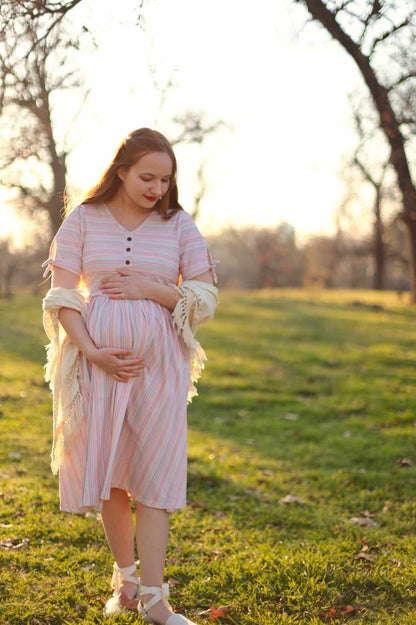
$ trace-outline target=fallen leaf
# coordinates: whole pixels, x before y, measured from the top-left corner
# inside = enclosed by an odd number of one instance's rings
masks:
[[[217,608],[216,609],[214,605],[211,608],[211,613],[209,619],[210,620],[214,620],[215,618],[219,618],[223,616],[231,610],[231,605],[224,606]]]
[[[338,608],[338,609],[333,606],[329,611],[325,613],[321,613],[318,615],[320,619],[326,622],[329,622],[338,618],[343,615],[352,615],[358,612],[363,610],[363,608],[359,606],[353,606],[349,605],[344,608]]]
[[[337,612],[335,607],[333,607],[329,610],[330,611],[325,613],[321,613],[317,616],[323,620],[327,622],[328,622],[337,618]]]
[[[376,557],[370,554],[362,552],[353,555],[352,558],[352,559],[356,560],[363,559],[367,561],[372,562],[376,561],[377,559]]]
[[[344,609],[346,610],[343,610],[344,614],[350,614],[354,613],[358,611],[358,608],[352,606],[348,606]]]
[[[12,524],[8,523],[0,523],[0,528],[2,528],[7,529],[12,527]]]
[[[87,572],[88,571],[92,570],[95,566],[94,562],[89,564],[85,564],[82,568],[81,566],[81,571]]]
[[[16,544],[16,540],[17,541],[21,539],[5,539],[1,541],[0,542],[0,549],[11,551],[17,551],[28,547],[29,545],[29,539],[24,537],[21,541]]]
[[[292,503],[305,504],[305,501],[298,497],[290,495],[286,495],[285,497],[280,499],[279,502],[281,504],[290,504]]]
[[[379,524],[372,519],[368,517],[352,517],[349,521],[354,524],[357,525],[365,527],[377,527],[378,525]]]
[[[91,511],[89,511],[85,513],[85,518],[92,519],[100,520],[101,518],[101,516],[99,512]]]
[[[173,578],[169,578],[168,581],[169,585],[173,587],[178,586],[180,583],[177,579]]]
[[[216,608],[214,604],[213,604],[210,609],[197,612],[198,616],[209,616],[209,620],[213,620],[222,616],[231,610],[232,606],[231,604],[229,605],[224,606]]]
[[[379,545],[372,545],[361,536],[359,536],[359,539],[362,545],[363,545],[361,551],[363,552],[368,551],[372,549],[379,549]]]
[[[348,614],[350,615],[355,614],[364,610],[364,609],[366,609],[361,606],[353,606],[349,605],[342,611],[344,614]]]
[[[407,467],[413,466],[414,462],[409,459],[405,458],[401,459],[396,460],[396,463],[400,465],[400,466]]]
[[[200,507],[203,508],[207,508],[208,504],[204,502],[197,500],[195,500],[190,503],[191,507],[195,507],[196,508]]]

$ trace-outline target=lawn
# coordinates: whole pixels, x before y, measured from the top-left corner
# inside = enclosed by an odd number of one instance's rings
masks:
[[[198,333],[209,360],[189,412],[189,452],[188,507],[171,515],[171,533],[165,577],[170,580],[172,604],[198,623],[206,623],[212,606],[232,606],[228,612],[213,621],[223,625],[315,625],[329,623],[412,625],[416,624],[416,447],[416,309],[392,293],[341,291],[266,290],[253,292],[223,291],[216,319]],[[19,292],[13,300],[0,300],[0,567],[0,624],[45,625],[103,623],[102,605],[110,595],[111,558],[97,514],[75,515],[60,512],[57,479],[50,473],[51,399],[43,378],[45,336],[41,324],[41,297]],[[132,614],[116,620],[127,624],[143,622]]]

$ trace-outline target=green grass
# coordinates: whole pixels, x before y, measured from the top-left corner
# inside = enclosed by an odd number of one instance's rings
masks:
[[[416,621],[416,565],[415,560],[416,462],[415,439],[416,411],[416,310],[390,293],[282,290],[254,292],[223,291],[215,322],[201,329],[199,338],[209,356],[198,394],[190,408],[188,507],[173,514],[165,577],[178,581],[171,585],[172,603],[200,623],[208,621],[197,612],[231,603],[231,612],[215,622],[231,625],[319,624],[325,614],[335,615],[330,623],[415,625]],[[0,498],[0,542],[10,538],[15,546],[27,539],[24,548],[13,550],[0,549],[0,624],[27,624],[102,623],[102,603],[110,596],[111,559],[99,518],[60,513],[57,480],[49,470],[51,435],[51,399],[42,377],[46,338],[41,327],[40,299],[21,292],[12,301],[0,300]],[[350,520],[355,517],[376,521],[375,527],[358,526]],[[142,621],[130,615],[117,619],[125,624]],[[279,503],[288,494],[305,503]],[[369,306],[351,305],[357,299]],[[383,308],[374,310],[368,305],[377,303]],[[415,463],[406,467],[403,458]]]

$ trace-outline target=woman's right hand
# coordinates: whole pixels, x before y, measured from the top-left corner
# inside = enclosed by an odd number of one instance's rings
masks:
[[[131,350],[112,348],[97,348],[91,353],[87,354],[87,359],[110,375],[114,379],[120,382],[127,382],[131,378],[139,376],[141,371],[146,367],[142,358],[129,358]]]

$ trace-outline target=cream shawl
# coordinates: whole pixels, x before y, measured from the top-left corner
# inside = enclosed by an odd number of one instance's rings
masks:
[[[43,301],[43,325],[50,342],[47,348],[47,362],[45,366],[45,380],[49,382],[53,395],[53,439],[51,456],[52,460],[51,465],[52,472],[56,475],[63,462],[64,453],[68,448],[83,419],[82,400],[78,380],[78,368],[79,350],[77,346],[73,344],[58,320],[58,312],[61,307],[71,308],[79,312],[85,321],[87,310],[85,299],[79,290],[57,287],[49,290]]]
[[[73,344],[58,320],[58,312],[61,307],[67,307],[78,311],[85,322],[87,311],[85,299],[80,290],[57,287],[49,290],[43,301],[43,324],[50,342],[47,348],[47,362],[45,366],[45,380],[49,382],[53,395],[53,435],[51,468],[53,473],[57,473],[62,464],[64,456],[83,419],[83,405],[78,380],[78,370],[79,348]],[[218,288],[202,281],[190,280],[181,283],[180,287],[175,287],[180,297],[172,313],[172,321],[178,335],[181,336],[188,351],[190,364],[190,379],[188,393],[188,403],[198,393],[194,384],[200,377],[206,358],[205,352],[194,336],[199,326],[213,318],[218,300]]]
[[[197,395],[197,390],[194,384],[199,378],[204,367],[204,362],[207,358],[203,348],[195,338],[196,332],[199,326],[213,319],[218,300],[218,289],[214,285],[204,282],[196,280],[188,280],[183,282],[176,288],[180,297],[172,314],[172,320],[178,335],[182,337],[189,354],[190,364],[190,380],[188,392],[188,403],[191,402],[193,397]]]

